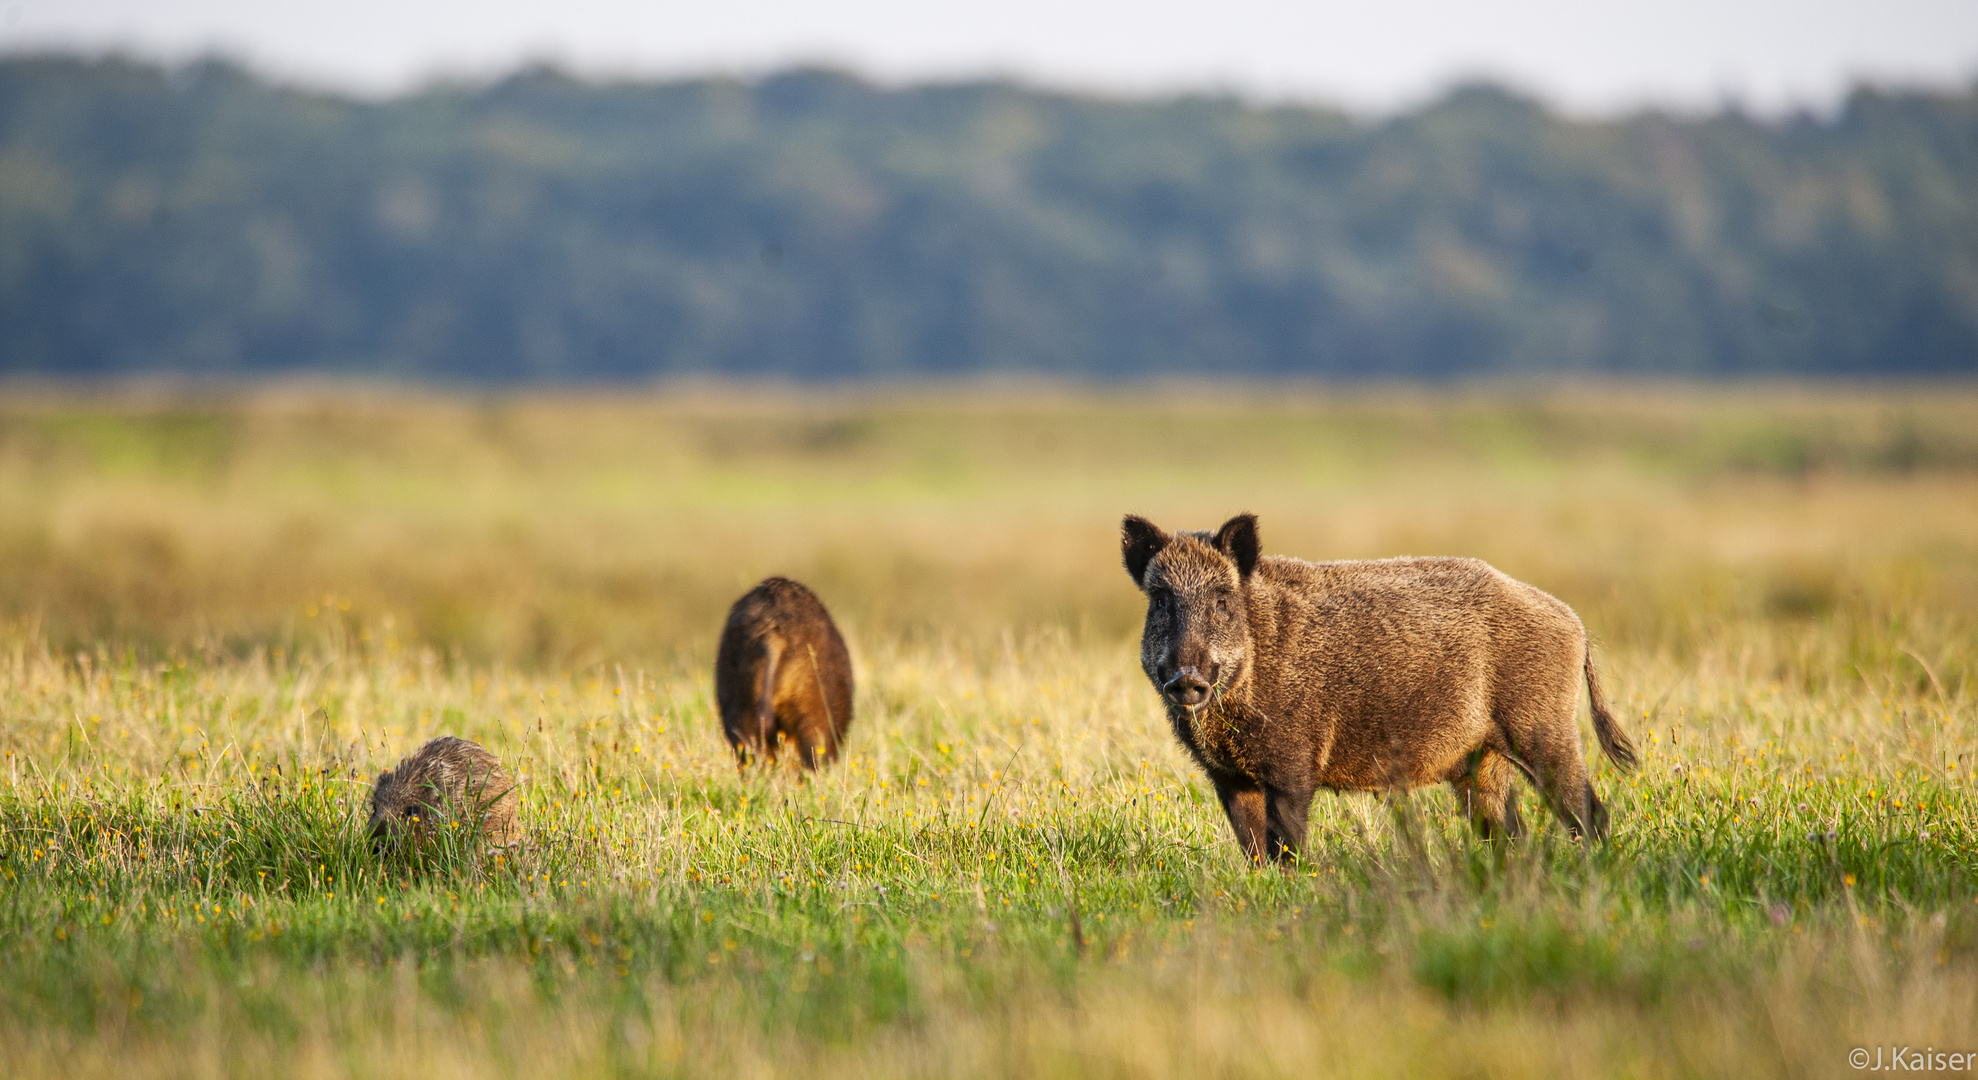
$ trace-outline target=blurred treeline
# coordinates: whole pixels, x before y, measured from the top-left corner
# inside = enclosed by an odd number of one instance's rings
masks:
[[[1970,373],[1978,370],[1978,92],[1855,92],[1835,115],[1768,121],[1737,114],[1576,122],[1503,90],[1472,85],[1412,113],[1374,122],[1315,107],[1262,107],[1225,97],[1108,101],[990,82],[886,89],[828,70],[660,83],[584,82],[547,69],[370,102],[283,87],[220,61],[170,69],[127,60],[39,56],[0,60],[0,372],[53,374],[330,372],[456,380],[619,380],[694,373],[815,378],[1051,371],[1105,378],[1167,373],[1427,378],[1572,372],[1673,375]]]

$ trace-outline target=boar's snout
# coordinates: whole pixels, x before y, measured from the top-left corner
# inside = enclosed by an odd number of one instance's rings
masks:
[[[1182,667],[1173,678],[1163,685],[1162,692],[1169,701],[1192,709],[1206,701],[1213,687],[1216,666],[1212,665],[1206,679],[1196,667]]]

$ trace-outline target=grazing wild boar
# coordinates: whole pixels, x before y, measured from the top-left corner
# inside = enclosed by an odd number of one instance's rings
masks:
[[[1609,713],[1598,683],[1584,626],[1568,605],[1475,559],[1413,558],[1315,563],[1282,556],[1262,556],[1255,515],[1234,516],[1215,532],[1166,532],[1138,515],[1123,520],[1122,551],[1127,571],[1149,599],[1140,661],[1163,698],[1175,735],[1211,779],[1242,847],[1254,861],[1295,859],[1306,834],[1308,806],[1316,789],[1388,791],[1447,781],[1484,837],[1520,835],[1513,776],[1524,774],[1572,832],[1604,838],[1608,817],[1592,787],[1579,744],[1575,713],[1582,678],[1590,696],[1595,730],[1604,752],[1623,769],[1636,764],[1634,747]]]
[[[734,602],[723,631],[715,666],[715,689],[724,730],[742,765],[755,755],[774,761],[781,739],[794,743],[806,769],[834,759],[852,715],[853,681],[849,656],[843,640],[822,602],[803,584],[781,577],[769,577]]]
[[[516,783],[490,751],[473,742],[448,735],[431,740],[375,781],[367,833],[376,851],[389,840],[407,836],[420,843],[436,835],[441,826],[477,829],[488,843],[507,848],[517,839],[516,816],[519,799]]]

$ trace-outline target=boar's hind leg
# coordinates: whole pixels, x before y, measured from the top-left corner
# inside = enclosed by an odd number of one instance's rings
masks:
[[[1235,778],[1213,777],[1217,795],[1225,810],[1240,845],[1253,864],[1258,864],[1271,857],[1267,800],[1263,789],[1251,782]]]
[[[806,770],[813,770],[835,759],[837,752],[836,740],[827,724],[806,723],[796,736],[801,763]]]
[[[1533,749],[1529,758],[1511,758],[1513,762],[1543,794],[1549,806],[1567,827],[1574,839],[1590,833],[1595,840],[1605,840],[1607,828],[1607,812],[1596,796],[1576,742],[1560,739],[1558,745],[1543,743]]]
[[[1573,838],[1589,835],[1596,841],[1605,841],[1608,830],[1608,812],[1597,796],[1590,782],[1582,780],[1576,787],[1569,785],[1560,785],[1560,790],[1548,793],[1548,800],[1562,821],[1566,823]]]
[[[1561,667],[1551,679],[1535,680],[1520,693],[1501,701],[1494,717],[1503,746],[1493,741],[1492,749],[1506,756],[1540,791],[1551,809],[1575,837],[1591,834],[1595,839],[1605,839],[1606,813],[1594,793],[1581,747],[1576,717],[1580,674],[1579,669]]]
[[[1517,769],[1508,758],[1488,749],[1479,751],[1471,772],[1450,781],[1460,805],[1484,839],[1517,839],[1523,835],[1523,825],[1518,810],[1514,785]]]
[[[1595,794],[1584,762],[1575,741],[1564,751],[1551,756],[1551,768],[1540,785],[1550,805],[1575,838],[1590,834],[1594,840],[1604,840],[1607,832],[1607,812]]]

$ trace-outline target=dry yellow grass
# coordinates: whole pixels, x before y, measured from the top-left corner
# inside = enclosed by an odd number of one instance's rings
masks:
[[[21,976],[0,998],[0,1048],[20,1074],[210,1075],[267,1067],[296,1074],[1490,1075],[1826,1075],[1858,1044],[1978,1049],[1978,922],[1972,702],[1978,604],[1978,392],[1592,391],[1546,395],[1069,394],[425,398],[286,392],[190,401],[17,396],[0,409],[0,824],[0,960]],[[1616,814],[1616,843],[1588,858],[1550,833],[1503,855],[1466,840],[1443,794],[1316,803],[1312,864],[1289,876],[1246,870],[1201,782],[1171,743],[1134,659],[1140,601],[1117,564],[1117,519],[1128,509],[1176,526],[1210,526],[1238,508],[1261,514],[1267,550],[1317,557],[1476,554],[1574,604],[1596,635],[1604,683],[1647,756],[1641,775],[1597,777]],[[772,571],[809,581],[847,629],[862,685],[845,763],[814,781],[736,773],[706,700],[715,636],[728,601]],[[348,835],[367,778],[440,732],[483,741],[523,776],[529,849],[495,871],[393,876]]]

